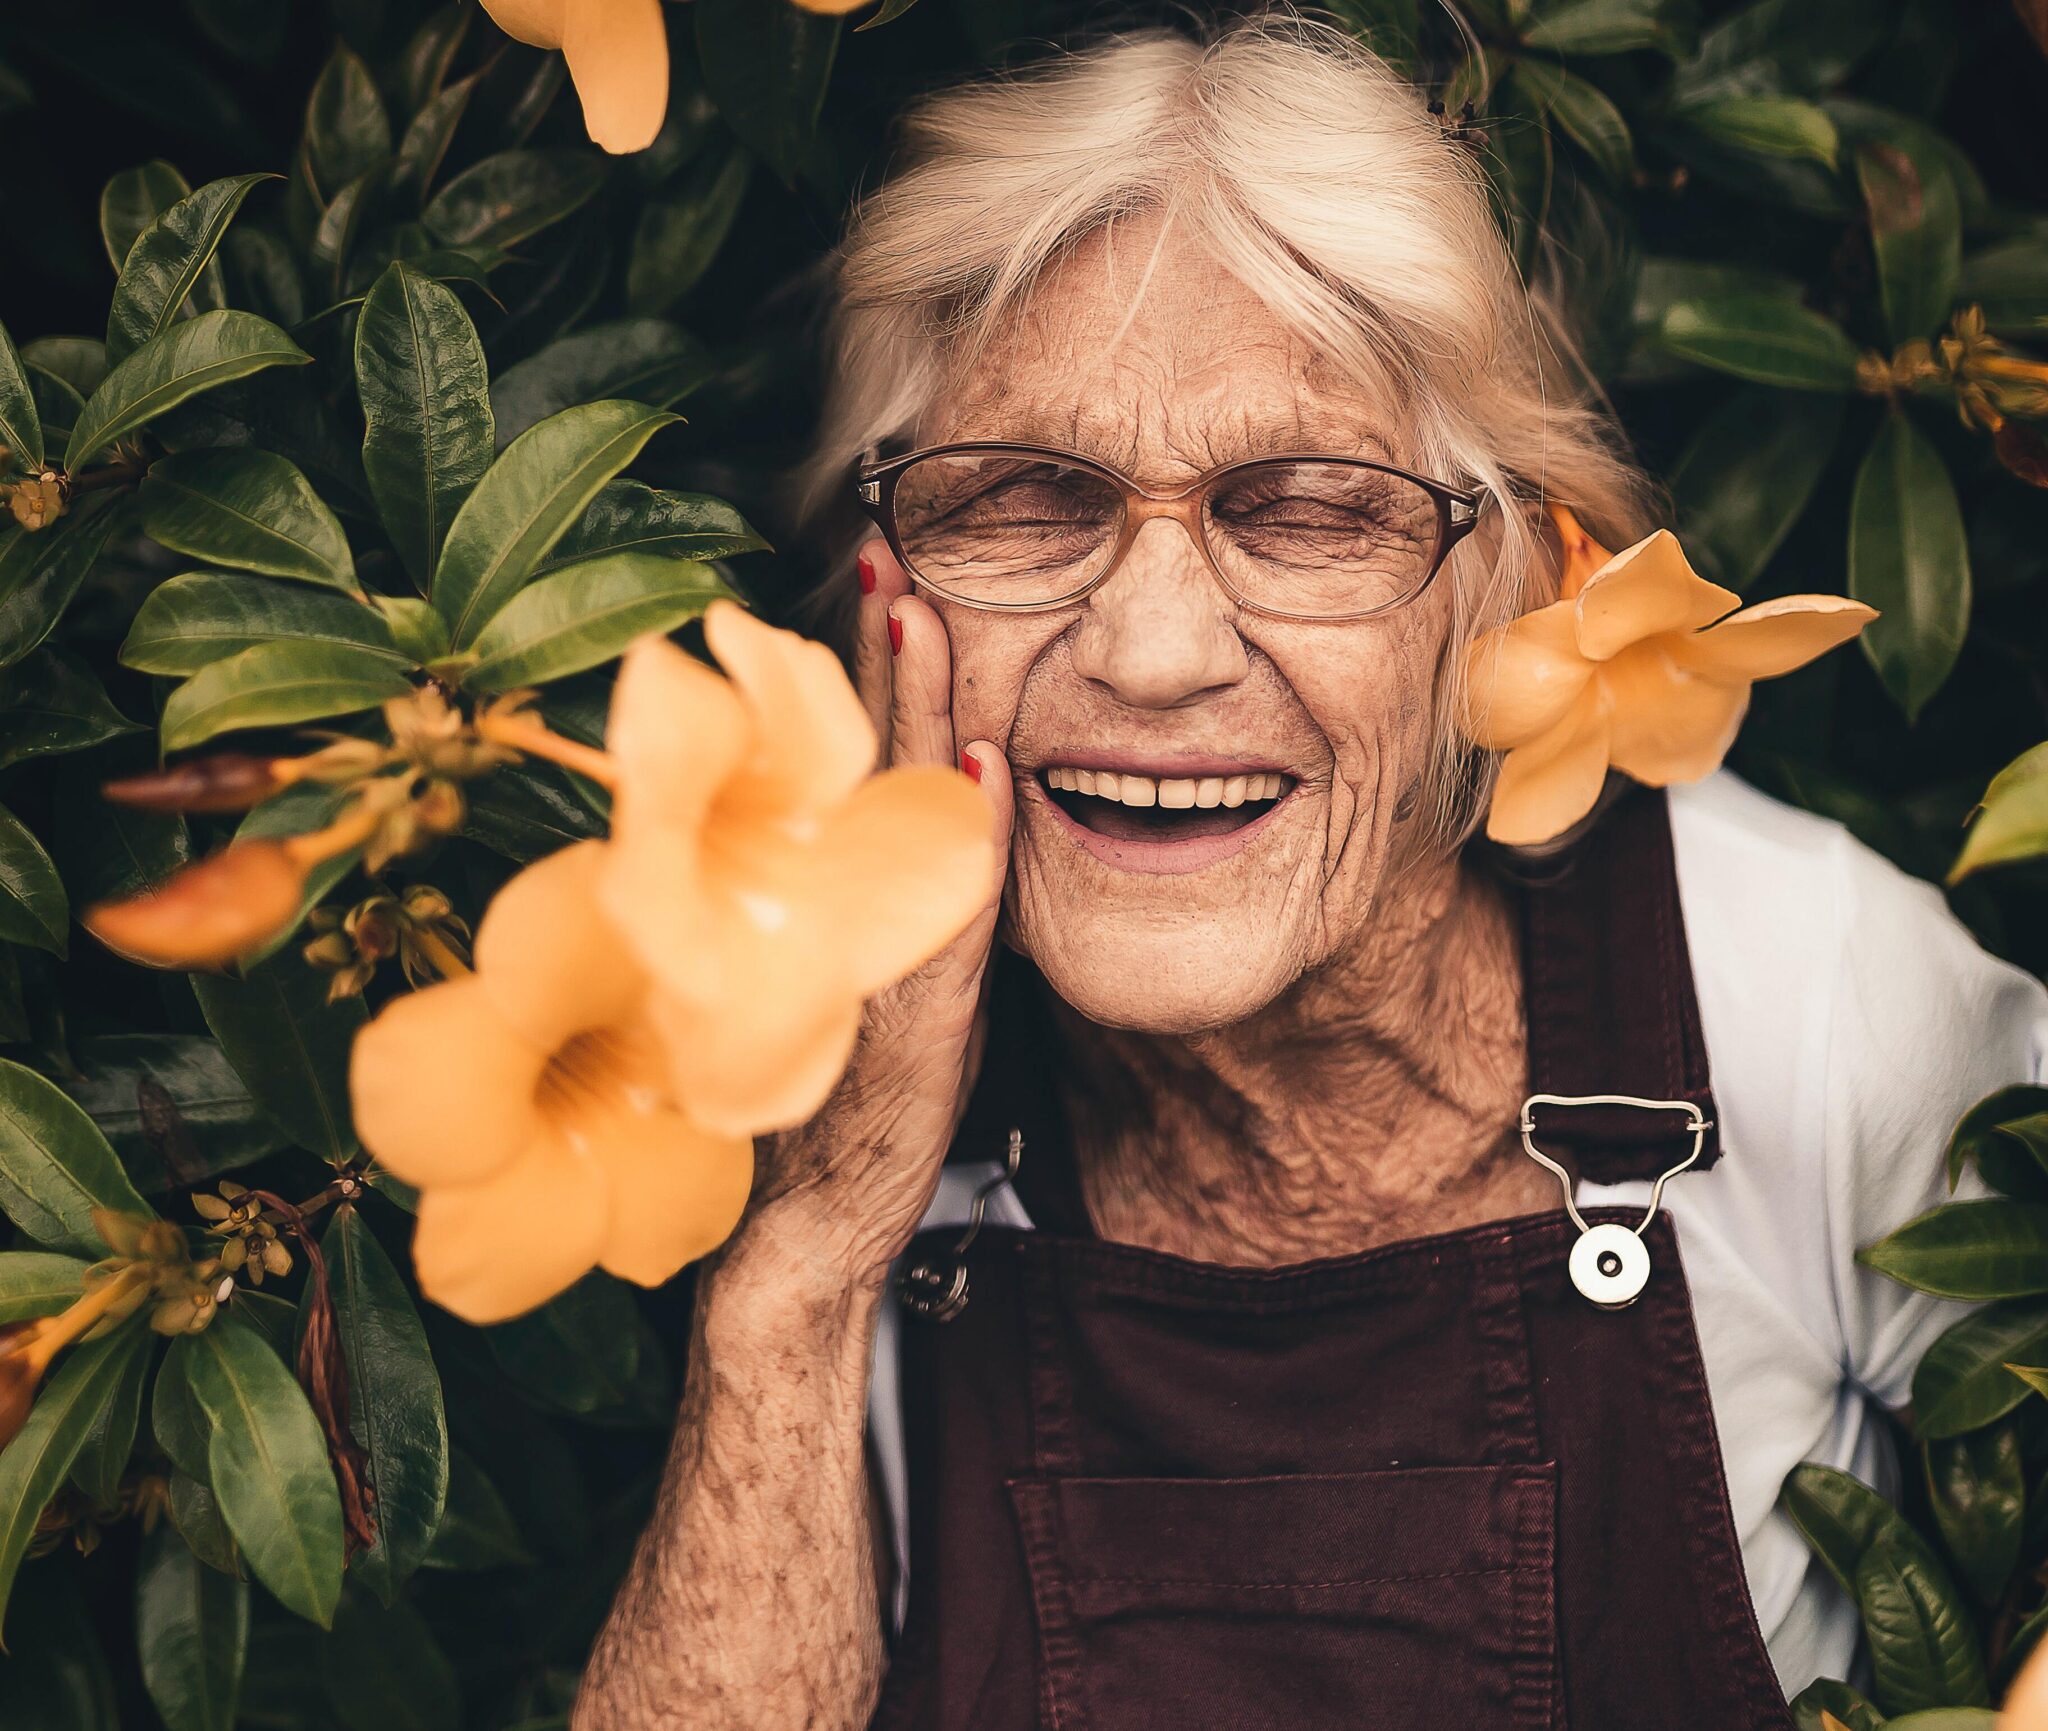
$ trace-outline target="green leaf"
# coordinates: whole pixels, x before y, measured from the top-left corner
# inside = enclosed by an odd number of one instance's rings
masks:
[[[1659,331],[1659,340],[1668,351],[1690,361],[1760,383],[1794,389],[1846,392],[1855,386],[1857,349],[1834,321],[1774,295],[1744,294],[1677,302],[1666,309]]]
[[[1979,304],[1991,329],[2032,335],[2048,330],[2048,233],[2036,232],[1990,246],[1962,260],[1956,295],[1961,302]]]
[[[343,44],[335,49],[316,80],[308,102],[303,138],[306,160],[320,196],[331,201],[341,189],[381,163],[391,151],[391,125],[370,70],[360,57]]]
[[[34,409],[41,422],[41,433],[48,450],[67,442],[84,405],[84,398],[67,381],[24,356],[24,366]]]
[[[2010,1424],[1960,1437],[1928,1441],[1922,1451],[1930,1499],[1947,1550],[1979,1604],[1995,1607],[2020,1556],[2025,1497],[2025,1485],[2018,1436]]]
[[[1932,337],[1947,321],[1956,296],[1960,273],[1962,221],[1955,185],[1942,162],[1930,156],[1923,160],[1896,144],[1875,139],[1862,145],[1856,155],[1857,174],[1867,207],[1887,325],[1894,344]]]
[[[670,631],[731,592],[707,565],[644,553],[606,554],[538,579],[514,595],[475,639],[472,648],[479,660],[462,676],[465,688],[481,692],[500,692],[550,682],[607,662],[643,633]]]
[[[627,307],[634,314],[655,315],[668,311],[702,278],[723,248],[741,209],[751,176],[752,158],[737,148],[707,151],[679,180],[658,190],[643,203],[631,245],[626,276]],[[629,390],[607,394],[634,395]]]
[[[1838,442],[1845,409],[1845,399],[1810,393],[1786,394],[1760,385],[1740,385],[1703,425],[1673,467],[1668,483],[1677,507],[1678,531],[1695,565],[1712,578],[1740,592],[1753,584],[1806,508]]]
[[[0,532],[0,667],[20,660],[47,640],[99,559],[116,527],[130,518],[121,503],[90,499],[51,528],[32,534],[10,526]]]
[[[205,1565],[175,1530],[165,1525],[144,1540],[136,1578],[136,1638],[144,1686],[167,1731],[234,1731],[249,1632],[249,1594],[246,1584]]]
[[[517,1385],[561,1410],[588,1415],[631,1401],[641,1353],[636,1308],[626,1286],[609,1275],[592,1273],[546,1304],[518,1318],[482,1330],[500,1367]]]
[[[2000,771],[1987,789],[1963,849],[1949,873],[1950,882],[1987,867],[2036,857],[2048,851],[2048,743],[2030,749]]]
[[[165,752],[187,749],[229,730],[286,725],[359,711],[412,691],[403,661],[386,651],[317,640],[285,640],[260,644],[208,665],[173,691],[164,705],[160,735]]]
[[[1692,8],[1685,0],[1564,0],[1558,5],[1541,7],[1538,16],[1521,31],[1524,45],[1566,55],[1605,55],[1648,47],[1674,60],[1682,59],[1692,48],[1697,30]]]
[[[812,146],[839,39],[840,21],[791,6],[759,6],[748,0],[698,0],[695,22],[696,41],[705,84],[733,132],[787,183],[793,183]]]
[[[1862,650],[1909,721],[1914,720],[1951,673],[1967,632],[1972,602],[1967,536],[1955,490],[1942,457],[1901,410],[1894,408],[1885,418],[1859,470],[1852,499],[1847,554],[1851,596],[1880,610],[1861,635]]]
[[[1820,1562],[1844,1590],[1853,1594],[1855,1576],[1864,1554],[1884,1533],[1904,1524],[1894,1507],[1847,1472],[1809,1462],[1792,1469],[1780,1493],[1784,1508]]]
[[[1586,153],[1605,176],[1617,186],[1628,186],[1633,169],[1633,142],[1625,119],[1610,99],[1595,86],[1547,60],[1531,57],[1518,62],[1510,77],[1538,111],[1546,114]]]
[[[151,1355],[143,1350],[131,1355],[109,1399],[100,1410],[69,1472],[70,1479],[97,1509],[112,1511],[120,1509],[120,1485],[135,1444],[142,1394]]]
[[[193,1184],[250,1163],[284,1145],[279,1130],[258,1105],[216,1041],[198,1035],[121,1033],[86,1036],[74,1042],[73,1054],[80,1071],[61,1080],[66,1093],[85,1110],[115,1150],[144,1195]]]
[[[1832,1731],[1821,1716],[1828,1712],[1850,1731],[1884,1731],[1885,1720],[1868,1701],[1845,1683],[1822,1678],[1814,1682],[1790,1701],[1789,1706],[1797,1731]]]
[[[1890,1715],[1955,1705],[1987,1703],[1989,1696],[1979,1636],[1956,1589],[1929,1550],[1900,1523],[1900,1528],[1874,1543],[1859,1563],[1853,1590],[1863,1616],[1872,1676],[1873,1700]]]
[[[728,503],[705,494],[669,492],[628,480],[609,483],[589,506],[579,524],[567,532],[536,569],[535,576],[604,554],[633,551],[658,553],[670,558],[712,561],[766,548],[768,544]]]
[[[89,1573],[54,1560],[36,1565],[7,1630],[8,1655],[0,1661],[0,1723],[10,1731],[121,1731],[122,1719],[113,1678],[114,1670],[80,1591],[79,1576]]]
[[[156,769],[156,753],[144,745],[141,751],[118,749],[102,751],[64,778],[55,795],[50,846],[75,906],[125,897],[157,885],[192,858],[191,838],[183,818],[117,804],[101,797],[100,785],[108,776]],[[124,743],[142,747],[138,739]]]
[[[159,1369],[152,1396],[151,1424],[154,1438],[179,1471],[189,1475],[205,1489],[209,1427],[204,1413],[189,1386],[186,1375],[187,1360],[174,1352],[166,1355]],[[188,1541],[201,1548],[187,1531]]]
[[[365,470],[382,518],[409,572],[423,588],[430,582],[448,526],[492,461],[494,450],[493,403],[484,352],[469,316],[451,290],[401,263],[391,265],[368,293],[356,331],[355,368],[366,425],[363,452]]]
[[[1795,97],[1771,94],[1724,97],[1691,103],[1679,109],[1674,117],[1684,132],[1714,148],[1739,156],[1813,161],[1831,170],[1837,166],[1842,142],[1835,123],[1824,109]]]
[[[446,657],[449,652],[445,623],[429,602],[417,597],[374,597],[374,603],[394,643],[414,664],[427,665]]]
[[[1857,1261],[1907,1285],[1940,1296],[1973,1299],[2019,1297],[2048,1292],[2048,1204],[1995,1199],[1945,1204],[1915,1219],[1857,1254]]]
[[[344,1206],[323,1237],[336,1323],[349,1371],[351,1431],[367,1455],[376,1492],[377,1543],[352,1563],[351,1574],[388,1606],[426,1555],[441,1519],[449,1484],[449,1443],[440,1382],[423,1328],[400,1276],[356,1208]]]
[[[320,1645],[321,1676],[328,1702],[345,1731],[446,1731],[462,1722],[462,1710],[455,1669],[418,1613],[406,1604],[382,1608],[353,1591],[342,1600],[331,1637]]]
[[[147,1216],[152,1212],[129,1180],[112,1148],[84,1112],[49,1080],[23,1066],[0,1059],[0,1209],[35,1242],[54,1250],[79,1252],[97,1260],[107,1250],[90,1217],[95,1207]]]
[[[549,764],[531,763],[501,769],[471,784],[462,834],[521,864],[528,863],[573,842],[601,837],[605,826],[569,775]]]
[[[17,1574],[42,1511],[63,1483],[102,1409],[112,1400],[132,1358],[145,1351],[152,1337],[144,1327],[133,1323],[101,1339],[72,1349],[36,1400],[22,1429],[0,1454],[0,1618],[4,1618]]]
[[[401,140],[391,167],[391,187],[394,193],[410,192],[416,201],[424,199],[447,154],[454,135],[482,74],[473,74],[439,92],[413,116]]]
[[[243,1579],[239,1552],[220,1512],[219,1505],[208,1483],[175,1466],[169,1478],[168,1509],[171,1523],[195,1556],[208,1567],[237,1580]],[[204,1468],[205,1424],[194,1402],[192,1406],[201,1472]],[[161,1418],[155,1419],[161,1441]]]
[[[191,195],[192,188],[175,167],[160,159],[115,174],[103,187],[99,207],[99,228],[107,256],[117,276],[124,267],[130,251],[141,234],[175,203]]]
[[[81,1296],[88,1262],[56,1253],[32,1251],[0,1252],[0,1325],[58,1314]]]
[[[203,310],[219,307],[225,299],[216,274],[210,288],[206,278],[225,232],[251,189],[270,175],[252,174],[213,182],[172,205],[141,232],[122,265],[111,303],[106,343],[108,361],[116,365],[172,326],[191,299]]]
[[[80,661],[65,652],[42,648],[0,672],[0,769],[32,757],[79,750],[137,730],[138,725],[115,711],[101,686]]]
[[[50,857],[33,833],[9,812],[0,807],[0,941],[25,944],[62,956],[65,952],[69,915],[65,888]]]
[[[123,665],[150,673],[184,676],[255,645],[283,641],[327,642],[350,645],[385,655],[401,666],[413,666],[415,658],[399,648],[380,610],[343,596],[288,588],[259,577],[200,570],[171,579],[152,591],[136,614],[118,654]]]
[[[217,309],[177,323],[113,367],[88,400],[67,447],[63,466],[74,475],[93,457],[194,396],[277,365],[299,365],[311,360],[280,328],[250,313]]]
[[[1969,1314],[1946,1330],[1923,1354],[1913,1377],[1913,1421],[1918,1435],[1931,1440],[1951,1438],[1996,1422],[2027,1399],[2028,1387],[2006,1367],[2013,1362],[2028,1364],[2048,1361],[2048,1301],[2030,1300],[1995,1304]]]
[[[153,464],[139,491],[145,531],[161,545],[217,565],[360,593],[347,540],[338,519],[296,465],[270,452],[246,447],[196,450],[166,457]]]
[[[324,978],[294,955],[261,964],[240,981],[199,974],[191,978],[204,1018],[253,1096],[299,1145],[336,1165],[355,1154],[357,1145],[348,1108],[348,1054],[356,1032],[368,1017],[361,1000],[352,998],[326,1003]]]
[[[434,578],[432,600],[450,627],[451,646],[464,651],[569,528],[578,521],[603,485],[634,460],[654,433],[678,418],[631,402],[600,400],[550,416],[517,437],[477,485],[451,525]]]
[[[255,807],[236,830],[236,840],[301,834],[322,828],[334,821],[350,797],[347,790],[303,781]],[[290,942],[305,917],[349,874],[364,853],[360,844],[317,863],[307,875],[297,913],[274,936],[240,958],[243,971],[252,970]]]
[[[1952,1130],[1945,1157],[1945,1171],[1952,1192],[1967,1166],[1975,1164],[1987,1182],[2002,1193],[2030,1200],[2048,1200],[2048,1160],[2028,1131],[2012,1128],[2048,1113],[2048,1086],[2018,1085],[1996,1091],[1971,1107]]]
[[[572,214],[590,200],[605,180],[605,164],[591,152],[546,150],[511,150],[489,156],[450,180],[428,204],[421,217],[429,231],[446,246],[485,246],[511,248]]]
[[[254,1574],[290,1609],[325,1628],[330,1623],[341,1588],[343,1549],[340,1503],[319,1423],[292,1373],[259,1332],[228,1311],[201,1333],[175,1339],[166,1361],[179,1361],[188,1385],[209,1425],[208,1470],[225,1521]]]
[[[50,336],[32,340],[22,345],[20,352],[25,363],[42,368],[59,378],[83,398],[90,396],[106,376],[107,366],[104,343],[99,338],[79,336]]]
[[[715,371],[712,358],[704,346],[664,319],[638,318],[610,321],[567,335],[507,371],[492,385],[491,396],[499,442],[505,444],[541,420],[572,407],[600,399],[623,399],[665,409],[701,386]]]
[[[43,430],[24,363],[5,327],[0,325],[0,444],[7,454],[0,458],[0,473],[12,468],[33,472],[41,470],[44,460]]]
[[[533,1560],[520,1537],[518,1526],[505,1501],[474,1459],[460,1449],[450,1449],[446,1506],[421,1565],[426,1568],[465,1571],[530,1564]]]

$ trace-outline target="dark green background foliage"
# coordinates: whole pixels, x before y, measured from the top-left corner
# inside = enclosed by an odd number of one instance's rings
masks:
[[[729,582],[771,610],[848,557],[838,524],[805,546],[779,503],[817,400],[815,272],[852,191],[881,170],[890,115],[917,89],[1091,27],[1199,12],[1041,0],[893,0],[879,29],[811,18],[776,0],[699,0],[670,8],[676,67],[669,122],[653,150],[618,161],[588,145],[558,59],[508,42],[473,9],[369,0],[126,0],[0,15],[0,321],[0,443],[92,478],[53,529],[0,529],[0,1206],[0,1323],[61,1310],[96,1243],[92,1201],[199,1226],[190,1196],[225,1175],[301,1198],[361,1160],[345,1112],[345,1054],[364,1001],[333,1003],[292,942],[238,975],[136,968],[76,930],[75,913],[224,843],[237,819],[157,817],[102,804],[99,783],[206,741],[287,750],[306,721],[380,737],[374,704],[431,671],[461,700],[535,683],[558,730],[595,738],[610,660],[634,630],[678,628]],[[1561,283],[1587,350],[1701,569],[1746,595],[1847,590],[1886,610],[1868,644],[1760,692],[1736,762],[1766,789],[1834,816],[1917,873],[1940,878],[1990,777],[2043,735],[2048,497],[2020,477],[2035,447],[1962,423],[1947,382],[1873,395],[1858,358],[1937,338],[1966,306],[2022,352],[2048,351],[2048,71],[2006,6],[1913,0],[1468,0],[1469,37],[1417,0],[1336,0],[1333,13],[1432,88],[1492,174],[1525,269]],[[648,1295],[595,1275],[529,1319],[478,1330],[416,1299],[403,1188],[386,1184],[317,1225],[383,1534],[343,1575],[339,1508],[323,1436],[290,1367],[306,1264],[167,1347],[138,1323],[68,1354],[0,1468],[0,1589],[9,1584],[0,1725],[385,1730],[561,1725],[580,1663],[647,1510],[672,1410],[688,1282]],[[1803,1468],[1786,1490],[1792,1514],[1862,1609],[1876,1659],[1869,1702],[1827,1685],[1800,1705],[1851,1723],[1991,1701],[2038,1631],[2048,1530],[2048,1404],[2011,1368],[2048,1364],[2048,1094],[2029,1088],[1986,1101],[1947,1152],[2003,1194],[1915,1221],[1868,1255],[1890,1277],[1990,1303],[1928,1355],[1903,1443],[1920,1466],[1898,1511],[1841,1475]],[[603,828],[602,795],[568,773],[528,766],[472,781],[462,827],[382,875],[390,889],[433,883],[472,921],[517,864]],[[2048,958],[2037,862],[1967,879],[1954,902],[1989,945],[2038,969]],[[316,828],[331,796],[289,792],[241,820],[245,836]],[[308,900],[346,908],[373,889],[349,853],[316,875]],[[580,483],[550,503],[531,483],[568,472]]]

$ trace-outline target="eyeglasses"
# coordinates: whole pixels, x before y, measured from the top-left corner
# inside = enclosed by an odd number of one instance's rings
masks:
[[[1487,490],[1463,490],[1389,465],[1315,453],[1273,455],[1214,468],[1175,493],[1155,493],[1093,459],[1057,449],[1004,442],[968,442],[936,446],[860,466],[857,497],[912,579],[949,600],[984,610],[1030,612],[1070,605],[1101,585],[1118,566],[1144,523],[1158,517],[1178,521],[1202,550],[1215,578],[1239,605],[1276,618],[1328,621],[1366,620],[1416,600],[1479,518]]]

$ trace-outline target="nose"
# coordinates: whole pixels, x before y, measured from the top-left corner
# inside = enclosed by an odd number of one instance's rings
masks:
[[[1186,705],[1237,683],[1246,675],[1249,656],[1236,628],[1234,604],[1215,580],[1185,529],[1173,520],[1156,519],[1141,526],[1121,565],[1089,596],[1071,642],[1074,671],[1134,708],[1165,709]]]

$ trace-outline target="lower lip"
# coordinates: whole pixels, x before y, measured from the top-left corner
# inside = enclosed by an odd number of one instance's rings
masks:
[[[1077,845],[1112,868],[1145,875],[1181,875],[1207,869],[1242,852],[1272,821],[1277,813],[1293,798],[1297,788],[1292,788],[1257,817],[1234,831],[1179,841],[1128,841],[1103,835],[1077,822],[1054,801],[1034,776],[1026,780],[1027,797],[1041,806]]]

